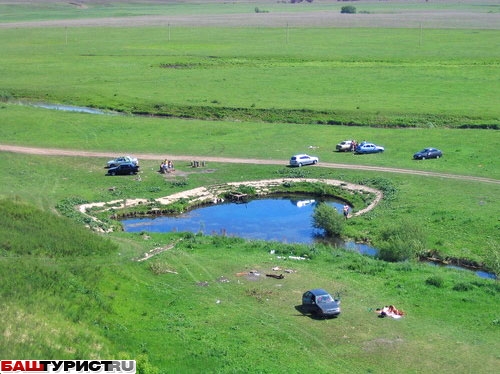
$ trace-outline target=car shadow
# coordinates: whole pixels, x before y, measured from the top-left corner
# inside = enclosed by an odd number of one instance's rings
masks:
[[[337,318],[337,316],[327,317],[318,316],[318,315],[314,313],[310,313],[304,310],[303,306],[301,305],[296,305],[295,308],[300,314],[300,316],[309,317],[310,319],[317,320],[333,319]]]

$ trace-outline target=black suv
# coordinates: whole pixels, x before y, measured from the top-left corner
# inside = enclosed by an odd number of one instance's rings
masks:
[[[107,172],[107,175],[113,175],[111,176],[118,175],[128,175],[137,174],[139,170],[139,166],[133,163],[125,163],[118,165],[119,166],[109,168]]]
[[[313,289],[304,293],[302,297],[302,311],[305,313],[311,313],[316,315],[322,318],[337,317],[340,313],[340,300],[333,298],[328,292],[323,289]]]

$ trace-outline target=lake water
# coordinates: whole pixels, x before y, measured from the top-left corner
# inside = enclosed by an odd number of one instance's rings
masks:
[[[299,197],[295,198],[285,197],[257,199],[242,203],[224,203],[198,208],[177,216],[165,216],[154,218],[127,219],[122,222],[125,232],[167,232],[184,231],[196,233],[200,232],[209,235],[215,234],[241,237],[247,239],[274,241],[289,243],[314,243],[322,238],[323,230],[315,229],[312,222],[312,213],[319,200],[308,197]],[[326,203],[336,208],[338,212],[342,213],[343,203],[327,199]]]
[[[324,242],[339,247],[343,247],[366,255],[373,256],[377,255],[377,249],[365,244],[352,242],[345,242],[337,238],[325,238],[322,230],[313,227],[312,215],[315,207],[321,200],[305,196],[286,196],[251,200],[244,203],[224,203],[197,208],[183,214],[174,216],[164,216],[152,218],[140,218],[128,219],[121,221],[126,232],[183,232],[202,233],[208,235],[222,235],[239,237],[254,240],[276,241],[286,243],[295,243],[310,244],[318,242]],[[342,214],[343,202],[329,199],[324,201]],[[496,279],[496,275],[482,271],[476,271],[478,277]],[[453,266],[464,271],[469,269]]]

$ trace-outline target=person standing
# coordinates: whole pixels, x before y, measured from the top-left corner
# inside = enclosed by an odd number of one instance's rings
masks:
[[[349,206],[346,204],[344,204],[343,210],[343,214],[346,220],[347,218],[348,220],[349,210]]]

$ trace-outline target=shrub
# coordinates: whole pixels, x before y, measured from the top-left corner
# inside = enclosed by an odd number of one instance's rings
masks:
[[[179,178],[170,182],[171,187],[173,188],[180,187],[184,187],[188,185],[188,179],[186,178]]]
[[[137,357],[136,366],[137,374],[157,374],[161,371],[159,369],[150,363],[148,355],[144,353],[142,353]]]
[[[7,102],[12,99],[12,94],[11,94],[8,92],[4,91],[0,91],[0,102]]]
[[[371,258],[364,256],[359,256],[356,258],[354,258],[344,266],[347,269],[356,273],[370,275],[375,276],[379,276],[385,272],[387,268],[388,264],[380,261],[376,261]]]
[[[255,7],[255,13],[269,13],[269,11],[260,9],[257,7]]]
[[[456,291],[468,291],[474,288],[473,287],[470,283],[467,283],[461,282],[456,284],[455,284],[452,289]]]
[[[426,282],[427,285],[435,286],[435,287],[439,288],[443,287],[444,283],[443,279],[441,277],[437,276],[432,276],[427,279]]]
[[[169,273],[173,272],[168,265],[168,264],[158,261],[157,261],[149,264],[149,268],[153,274],[158,275]]]
[[[341,9],[341,13],[346,14],[354,14],[356,13],[356,9],[355,7],[351,5],[346,5],[348,6],[343,6]]]
[[[256,194],[256,190],[255,187],[246,185],[239,185],[237,189],[237,192],[243,194],[251,195],[255,195]]]
[[[500,275],[500,242],[491,239],[487,241],[487,242],[489,249],[489,250],[486,255],[485,264],[487,268],[497,275]]]
[[[313,215],[313,226],[324,230],[327,236],[339,236],[342,234],[344,227],[344,218],[338,212],[335,208],[325,203],[321,203],[316,206]]]
[[[380,243],[378,257],[383,260],[393,262],[404,261],[417,258],[424,250],[425,246],[425,235],[421,227],[411,222],[406,221],[384,229],[381,234],[382,243]]]

